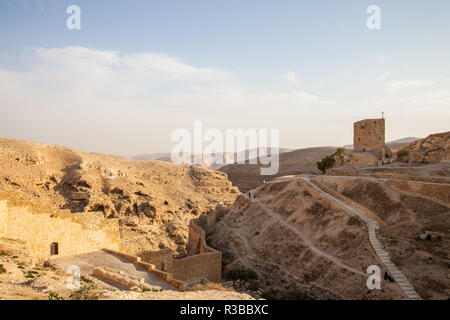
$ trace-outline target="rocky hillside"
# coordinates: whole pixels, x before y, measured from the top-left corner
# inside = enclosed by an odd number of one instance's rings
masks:
[[[303,298],[326,299],[405,299],[397,285],[388,278],[383,278],[381,290],[368,290],[366,268],[371,265],[379,265],[383,276],[387,271],[374,252],[368,240],[368,232],[365,224],[319,193],[299,178],[294,177],[274,180],[257,188],[255,194],[257,201],[251,201],[241,195],[228,212],[208,233],[207,238],[209,244],[223,252],[224,273],[238,269],[253,269],[260,279],[252,285],[261,287],[265,297],[295,299]],[[381,225],[378,234],[383,246],[390,254],[392,260],[404,273],[423,299],[447,299],[450,295],[450,281],[448,275],[450,220],[448,207],[422,197],[415,197],[393,189],[386,180],[362,177],[346,177],[318,176],[312,180],[321,183],[369,209],[372,217]]]
[[[432,134],[425,138],[411,143],[397,152],[398,157],[397,161],[401,162],[424,163],[438,163],[442,161],[450,160],[450,131],[442,133]]]
[[[213,209],[221,202],[228,204],[233,203],[239,192],[228,180],[226,174],[194,166],[182,166],[160,161],[135,161],[112,156],[84,152],[65,147],[36,143],[4,138],[0,138],[0,198],[8,199],[12,205],[22,206],[27,205],[34,211],[49,212],[63,210],[67,210],[74,214],[80,212],[101,211],[107,218],[118,219],[125,250],[132,252],[169,247],[184,253],[188,231],[187,226],[190,219]]]
[[[371,249],[365,225],[326,199],[300,180],[280,181],[275,180],[256,189],[256,198],[272,212],[265,211],[262,206],[241,196],[230,209],[228,214],[208,233],[208,243],[222,251],[226,275],[231,269],[254,269],[259,277],[258,286],[262,286],[265,297],[283,299],[377,299],[401,298],[401,294],[396,286],[388,282],[382,291],[367,289],[365,271],[369,265],[378,263]]]
[[[390,253],[391,259],[405,274],[416,290],[423,299],[448,299],[450,295],[450,279],[448,275],[450,252],[450,203],[430,200],[428,190],[416,188],[415,193],[419,196],[411,196],[408,189],[397,181],[382,180],[357,177],[329,177],[323,176],[316,179],[334,190],[366,207],[378,216],[385,223],[379,228],[380,239]],[[448,184],[430,184],[430,191],[434,189],[433,193],[437,193],[437,189],[441,189],[443,196],[448,195]]]

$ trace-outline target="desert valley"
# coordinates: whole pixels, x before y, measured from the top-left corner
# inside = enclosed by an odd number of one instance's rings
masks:
[[[135,160],[122,157],[83,152],[71,148],[0,137],[0,298],[8,299],[448,299],[450,295],[450,216],[450,132],[431,134],[427,138],[384,143],[384,119],[369,119],[354,123],[354,145],[344,147],[325,147],[294,150],[280,150],[280,171],[274,176],[258,176],[258,164],[229,164],[213,170],[200,166],[176,164],[159,160]],[[367,288],[368,266],[378,266],[381,273],[381,288]],[[80,281],[82,286],[72,289],[68,283]],[[330,165],[321,166],[325,158]]]

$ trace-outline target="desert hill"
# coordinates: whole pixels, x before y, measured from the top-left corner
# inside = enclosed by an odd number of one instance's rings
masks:
[[[317,168],[316,162],[326,156],[335,152],[338,147],[315,147],[296,150],[279,154],[279,170],[278,174],[271,176],[264,176],[260,175],[260,165],[248,164],[230,164],[223,167],[219,170],[227,174],[233,185],[238,186],[240,191],[245,192],[260,185],[265,181],[269,181],[280,176],[305,173],[321,173]]]
[[[386,270],[370,245],[368,231],[365,224],[305,182],[300,175],[276,179],[260,186],[254,191],[255,201],[241,195],[226,215],[208,234],[208,243],[222,251],[225,271],[240,268],[254,270],[260,278],[254,286],[261,286],[271,298],[305,299],[405,299],[397,284],[384,277],[381,290],[368,290],[365,283],[367,276],[365,272],[369,265],[379,265],[383,276]],[[390,259],[405,275],[423,299],[447,299],[450,294],[450,281],[448,275],[449,244],[448,237],[450,230],[448,184],[438,185],[370,178],[360,176],[350,177],[324,176],[312,178],[313,182],[321,184],[362,206],[380,226],[377,232],[382,246],[389,254]],[[443,201],[432,200],[432,194],[440,194]]]
[[[450,160],[450,131],[442,133],[432,134],[425,138],[411,143],[401,149],[398,153],[398,161],[401,162],[424,163],[438,163],[442,161],[446,161]]]
[[[118,157],[84,152],[65,147],[4,138],[0,138],[0,198],[8,199],[11,205],[28,206],[34,211],[51,213],[65,210],[73,214],[80,212],[101,212],[105,217],[119,220],[121,235],[127,251],[134,252],[144,249],[150,250],[165,247],[169,247],[183,253],[186,247],[189,220],[214,209],[220,202],[231,205],[239,192],[228,180],[225,174],[195,166],[182,166],[160,161],[134,161]]]

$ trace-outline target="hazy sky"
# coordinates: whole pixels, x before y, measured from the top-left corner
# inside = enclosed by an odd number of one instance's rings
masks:
[[[84,150],[123,155],[170,151],[173,145],[170,141],[171,132],[178,128],[192,129],[194,120],[202,120],[205,128],[279,128],[281,147],[294,148],[352,143],[353,122],[361,119],[380,117],[383,110],[387,119],[387,140],[413,136],[423,137],[429,134],[450,130],[450,1],[394,1],[364,0],[328,1],[199,0],[119,1],[1,0],[0,5],[0,136],[64,145]],[[66,26],[66,8],[73,3],[81,8],[81,30],[70,30]],[[381,30],[369,30],[366,25],[368,5],[378,5],[381,10]]]

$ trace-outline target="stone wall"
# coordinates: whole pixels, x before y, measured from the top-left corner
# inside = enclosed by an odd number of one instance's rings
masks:
[[[137,254],[141,257],[142,261],[147,261],[152,263],[158,269],[163,271],[167,271],[167,263],[173,260],[173,253],[171,249],[170,248],[166,248],[158,251],[142,251]]]
[[[0,237],[4,237],[6,234],[7,216],[8,211],[7,206],[7,201],[5,200],[0,200]]]
[[[450,209],[450,184],[442,184],[422,182],[414,181],[386,180],[385,182],[393,189],[404,194],[411,196],[424,198],[433,201],[442,205]]]
[[[187,283],[178,279],[174,279],[172,274],[168,272],[162,271],[157,269],[155,265],[147,262],[143,262],[141,257],[129,254],[114,250],[104,248],[103,251],[115,255],[119,256],[143,268],[147,271],[152,273],[176,288],[180,289],[182,291],[186,291],[187,287]]]
[[[7,208],[7,212],[5,216],[5,209],[0,209],[0,221],[3,221],[3,236],[5,237],[27,241],[32,251],[36,257],[44,259],[51,256],[51,247],[52,243],[57,243],[58,251],[58,256],[64,256],[101,250],[103,248],[119,249],[120,237],[118,222],[114,219],[106,219],[99,213],[62,214],[59,216],[51,216],[46,214],[29,212],[27,208],[19,207]]]
[[[353,151],[358,152],[370,151],[374,153],[380,160],[384,157],[383,152],[385,145],[385,119],[366,119],[354,123],[354,144]]]
[[[212,282],[220,283],[222,279],[222,256],[221,252],[215,250],[210,252],[195,255],[173,260],[173,263],[171,267],[168,271],[172,273],[176,279],[192,283],[202,279],[207,279]]]
[[[360,168],[365,167],[376,166],[381,165],[381,160],[378,159],[376,155],[369,151],[370,152],[355,152],[351,153],[350,157],[350,161],[351,165],[355,168]]]
[[[205,239],[205,230],[214,225],[226,212],[226,208],[219,205],[213,212],[207,215],[203,215],[196,219],[190,221],[189,229],[188,256],[186,257],[177,259],[173,258],[172,252],[165,249],[156,252],[148,251],[144,251],[139,254],[143,261],[153,264],[159,269],[172,274],[175,279],[186,282],[192,283],[202,279],[207,279],[213,282],[220,282],[222,278],[222,253],[208,246]]]

